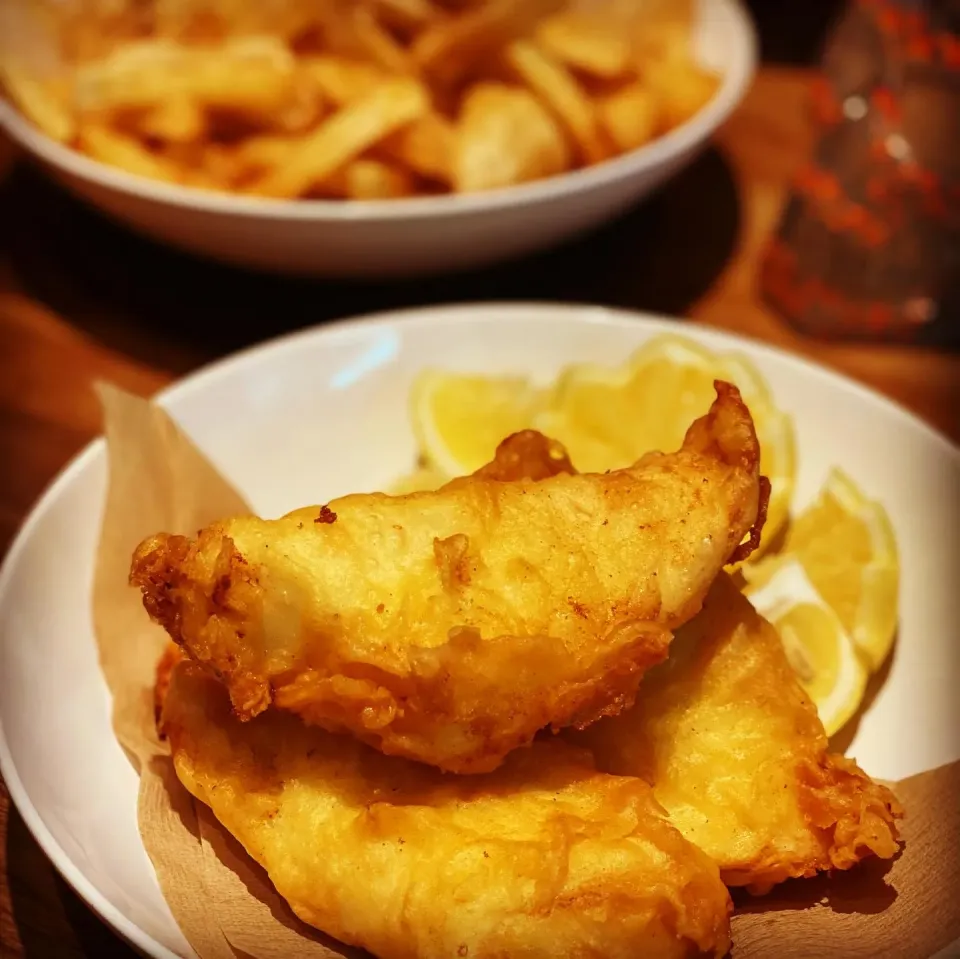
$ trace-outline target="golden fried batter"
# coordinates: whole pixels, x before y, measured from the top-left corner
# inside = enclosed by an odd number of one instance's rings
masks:
[[[498,446],[493,460],[475,472],[472,476],[506,482],[525,480],[541,480],[561,474],[576,474],[565,447],[560,442],[553,440],[534,430],[524,430],[508,437]]]
[[[644,782],[596,773],[588,753],[560,741],[540,742],[513,755],[496,773],[474,777],[450,776],[424,765],[385,756],[353,740],[304,725],[298,718],[273,710],[245,724],[237,721],[221,686],[187,662],[175,670],[163,719],[178,777],[265,868],[279,892],[302,919],[346,943],[363,947],[383,959],[504,959],[669,959],[704,954],[722,957],[729,947],[729,897],[714,864],[668,824]]]
[[[726,574],[720,575],[709,593],[701,613],[676,634],[668,660],[643,677],[635,708],[573,737],[593,750],[600,770],[639,777],[654,785],[655,794],[681,832],[718,862],[724,882],[762,892],[786,878],[811,876],[820,870],[847,869],[868,856],[892,857],[898,849],[896,821],[902,809],[889,789],[872,781],[852,760],[828,752],[828,742],[815,708],[796,680],[774,628],[755,611]]]
[[[713,579],[757,521],[760,503],[759,450],[752,420],[735,387],[720,382],[711,411],[692,425],[680,452],[647,454],[634,467],[601,475],[571,475],[554,444],[546,479],[504,480],[502,476],[524,467],[523,451],[508,446],[495,466],[431,492],[392,497],[381,494],[352,495],[272,521],[243,516],[207,527],[195,539],[159,534],[140,544],[133,558],[130,581],[142,588],[146,609],[192,657],[225,682],[238,715],[249,719],[273,703],[327,729],[350,732],[386,753],[416,759],[456,772],[488,772],[545,726],[586,725],[631,703],[642,672],[665,657],[672,631],[696,613]]]

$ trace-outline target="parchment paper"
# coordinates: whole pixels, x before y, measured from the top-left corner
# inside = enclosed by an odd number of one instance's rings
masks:
[[[109,482],[94,588],[94,615],[101,662],[114,699],[115,734],[140,771],[139,821],[142,838],[172,912],[190,944],[203,959],[359,956],[297,921],[261,870],[216,821],[208,809],[192,799],[175,777],[166,747],[156,736],[153,711],[154,670],[166,636],[148,621],[137,592],[126,584],[132,550],[144,537],[159,531],[188,534],[217,519],[249,511],[241,496],[158,406],[112,387],[100,386],[109,458]],[[788,883],[762,899],[737,895],[738,909],[733,921],[734,959],[833,957],[927,959],[960,937],[960,762],[903,781],[894,787],[906,810],[904,852],[891,864],[872,860],[846,874]]]

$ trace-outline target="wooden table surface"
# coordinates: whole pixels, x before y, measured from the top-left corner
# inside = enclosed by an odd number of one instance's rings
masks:
[[[960,439],[960,356],[915,348],[825,344],[801,338],[759,302],[756,291],[757,254],[776,221],[790,173],[805,155],[812,137],[805,115],[810,75],[802,70],[765,68],[742,107],[720,133],[715,147],[652,199],[602,231],[559,250],[504,267],[464,276],[412,283],[338,284],[250,275],[195,260],[136,238],[77,204],[0,147],[0,556],[35,499],[56,472],[98,432],[98,413],[89,385],[94,378],[108,378],[143,395],[219,356],[284,331],[372,309],[447,301],[514,299],[586,301],[689,316],[811,356],[895,398],[956,440]],[[57,875],[27,831],[0,781],[0,956],[134,956],[97,919]]]

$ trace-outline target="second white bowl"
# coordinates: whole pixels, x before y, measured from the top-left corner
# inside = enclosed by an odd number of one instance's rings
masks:
[[[644,147],[602,164],[521,186],[484,193],[379,201],[272,201],[169,185],[126,174],[60,145],[37,130],[0,97],[0,125],[69,190],[113,218],[155,239],[225,262],[286,273],[338,276],[408,276],[476,267],[543,248],[606,221],[654,189],[690,160],[743,98],[755,70],[756,46],[752,22],[737,0],[699,0],[695,47],[702,64],[723,73],[723,81],[714,99],[686,123]]]

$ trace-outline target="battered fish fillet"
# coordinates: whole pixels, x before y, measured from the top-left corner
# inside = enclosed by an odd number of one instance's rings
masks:
[[[868,856],[891,857],[898,851],[897,821],[903,810],[889,789],[872,781],[852,760],[828,752],[828,741],[814,707],[797,682],[774,628],[762,618],[726,574],[720,575],[708,595],[702,612],[676,634],[669,660],[644,676],[634,709],[601,722],[573,738],[593,750],[600,770],[639,777],[654,785],[655,795],[679,830],[718,863],[725,883],[762,893],[789,877],[809,877],[822,870],[846,870]]]
[[[714,864],[666,822],[647,785],[638,780],[597,774],[588,753],[555,739],[516,753],[496,773],[475,777],[453,777],[421,764],[385,756],[349,737],[331,734],[275,710],[243,724],[233,715],[224,688],[188,662],[175,669],[163,716],[177,775],[266,870],[275,886],[299,917],[345,943],[366,948],[382,959],[539,959],[624,959],[724,955],[729,947],[730,899]]]
[[[722,565],[755,545],[762,519],[759,449],[751,417],[735,387],[717,382],[717,398],[707,415],[692,425],[679,452],[646,454],[634,467],[601,475],[570,475],[563,450],[541,437],[549,456],[543,479],[507,480],[503,476],[531,466],[510,442],[492,466],[435,491],[392,497],[382,494],[352,495],[271,521],[247,516],[202,529],[195,540],[160,533],[140,544],[133,557],[130,580],[143,591],[145,607],[179,645],[226,684],[238,717],[251,718],[273,704],[333,731],[348,731],[383,751],[465,774],[490,771],[545,726],[585,725],[632,703],[642,672],[665,657],[673,630],[694,615]]]

